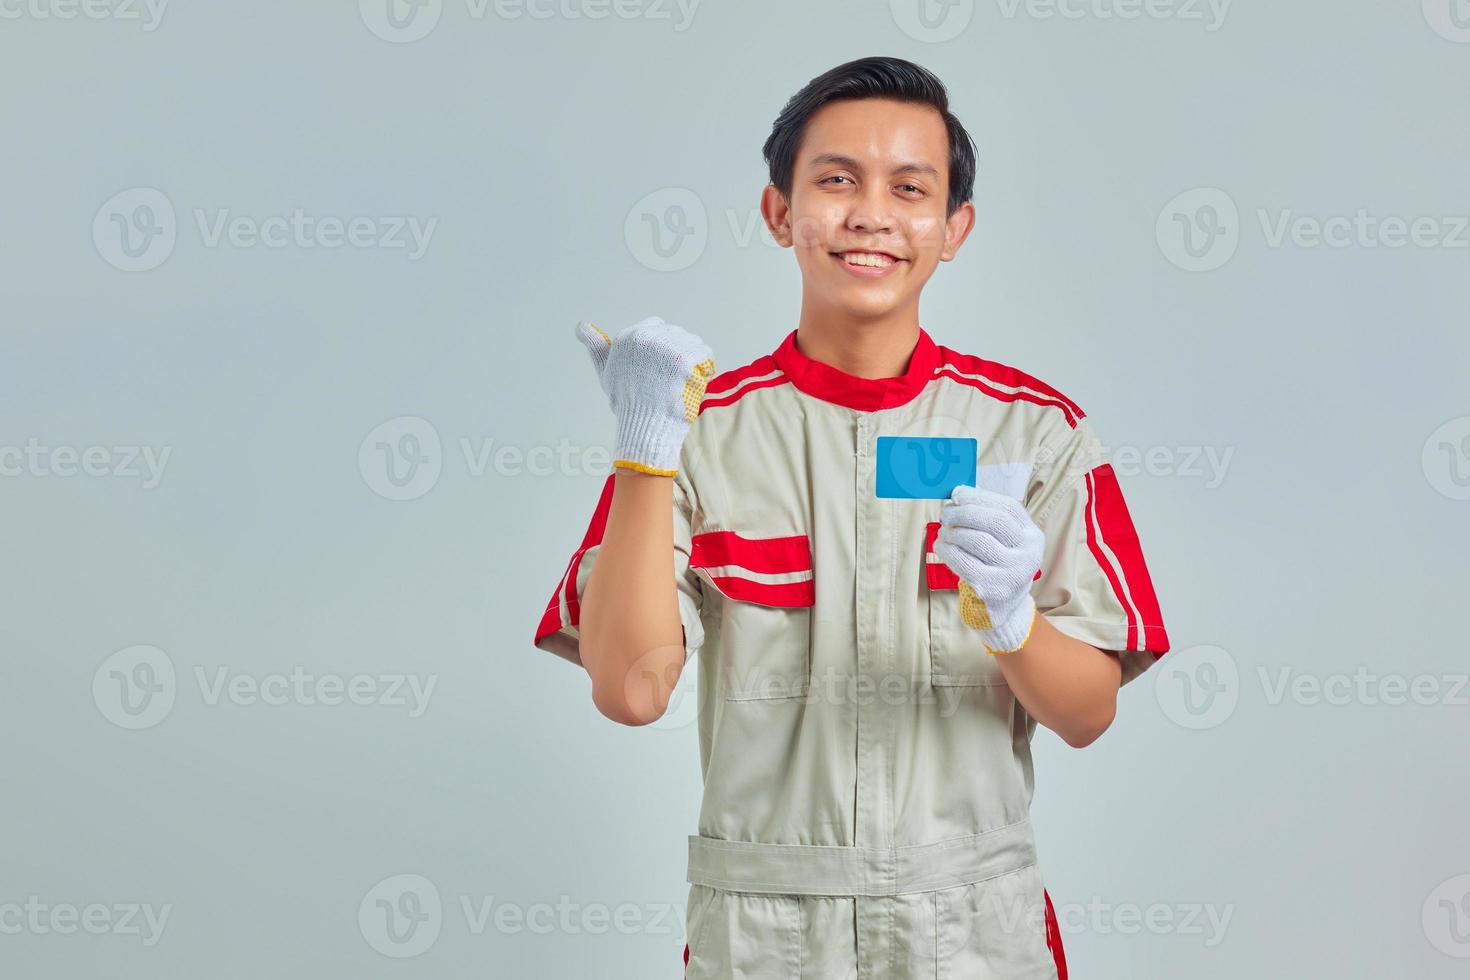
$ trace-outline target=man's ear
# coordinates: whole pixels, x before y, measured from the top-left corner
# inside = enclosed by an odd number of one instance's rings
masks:
[[[760,209],[767,228],[774,240],[784,248],[792,247],[794,240],[790,221],[791,210],[788,202],[775,185],[767,184],[762,193]]]
[[[947,219],[945,244],[940,257],[941,261],[951,261],[957,253],[960,247],[973,229],[975,222],[975,210],[972,202],[966,201]]]

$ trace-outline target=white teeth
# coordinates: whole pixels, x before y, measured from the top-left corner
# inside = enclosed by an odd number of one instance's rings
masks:
[[[875,267],[886,267],[893,264],[895,260],[888,257],[864,253],[843,253],[842,258],[847,264]]]

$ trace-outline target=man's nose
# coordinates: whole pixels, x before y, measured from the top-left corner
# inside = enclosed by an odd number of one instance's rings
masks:
[[[886,186],[881,184],[870,184],[853,198],[847,221],[848,227],[853,230],[870,233],[888,231],[893,228],[893,218]]]

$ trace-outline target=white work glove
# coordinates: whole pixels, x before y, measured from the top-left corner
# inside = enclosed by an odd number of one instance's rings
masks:
[[[1036,611],[1029,589],[1041,565],[1045,534],[1034,522],[1021,502],[1004,494],[971,486],[957,486],[941,510],[941,526],[936,536],[934,552],[960,578],[961,618],[969,626],[981,631],[981,641],[992,655],[1016,651],[1029,639]]]
[[[590,322],[578,322],[575,335],[587,347],[616,418],[614,466],[665,476],[675,476],[683,441],[697,415],[708,381],[716,375],[712,351],[698,336],[652,315],[610,337]]]

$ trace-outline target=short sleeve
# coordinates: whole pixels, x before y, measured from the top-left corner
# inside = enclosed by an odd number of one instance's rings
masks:
[[[536,628],[533,645],[580,665],[579,640],[580,604],[597,557],[610,513],[616,482],[614,473],[608,475],[580,545],[572,554]],[[673,479],[673,542],[672,569],[678,592],[677,601],[684,636],[685,658],[702,644],[704,635],[701,617],[701,587],[697,575],[689,569],[691,541],[692,490],[682,468]]]
[[[1040,578],[1032,589],[1037,608],[1058,631],[1120,657],[1124,684],[1140,675],[1169,649],[1169,641],[1141,543],[1112,467],[1103,460],[1102,446],[1086,417],[1039,457],[1026,503],[1046,539]]]

